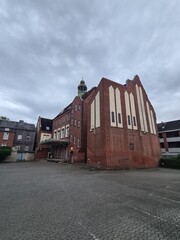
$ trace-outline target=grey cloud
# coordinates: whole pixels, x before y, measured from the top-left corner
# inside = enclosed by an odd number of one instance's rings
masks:
[[[155,108],[159,121],[169,119],[180,118],[176,103],[180,100],[180,89],[179,80],[180,74],[178,65],[180,58],[179,44],[180,40],[180,19],[179,15],[180,4],[178,0],[170,2],[165,0],[147,2],[140,0],[134,1],[130,0],[122,1],[115,0],[111,1],[107,0],[101,1],[94,0],[90,2],[79,0],[52,0],[31,0],[21,1],[13,0],[9,1],[1,0],[0,5],[0,105],[2,115],[18,119],[23,118],[34,121],[38,115],[52,118],[68,104],[69,104],[77,93],[77,86],[83,76],[89,88],[97,85],[102,76],[106,77],[124,84],[127,78],[132,79],[135,74],[139,75]],[[173,93],[175,98],[172,103],[169,98]],[[9,102],[7,109],[2,102]]]

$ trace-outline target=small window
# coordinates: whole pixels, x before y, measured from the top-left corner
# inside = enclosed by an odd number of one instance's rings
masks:
[[[133,117],[133,123],[135,127],[136,125],[136,119],[134,115]]]
[[[69,126],[66,126],[66,137],[69,137]]]
[[[19,152],[20,149],[20,146],[16,146],[16,148]]]
[[[61,131],[59,129],[58,132],[57,139],[60,139],[61,137]]]
[[[3,136],[3,140],[8,140],[9,138],[9,133],[8,132],[4,132]]]
[[[121,113],[118,113],[118,123],[121,124]]]
[[[77,111],[77,107],[79,106],[75,105],[75,111]]]
[[[46,126],[46,129],[47,131],[50,130],[49,126]]]
[[[78,128],[80,128],[80,119],[78,122]]]
[[[18,141],[21,141],[22,139],[22,135],[18,135],[17,138]]]
[[[24,151],[29,151],[29,146],[25,146]]]
[[[76,138],[74,136],[74,145],[76,145]]]
[[[54,139],[57,139],[57,134],[55,130],[54,133]]]
[[[115,122],[115,119],[114,112],[111,112],[112,118],[112,122]]]
[[[74,141],[73,140],[73,136],[71,134],[70,138],[70,142]]]
[[[81,109],[81,105],[79,103],[78,108],[79,112]]]
[[[30,136],[26,136],[26,141],[30,141],[31,137]]]
[[[73,125],[73,119],[71,119],[71,125]]]
[[[74,126],[76,126],[76,120],[74,120]]]
[[[131,122],[130,115],[128,115],[128,125],[131,125]]]
[[[129,145],[130,150],[134,150],[134,145],[135,144],[131,143]]]
[[[5,131],[9,131],[10,129],[9,128],[5,128]]]
[[[69,114],[66,118],[67,123],[68,122],[70,118]]]
[[[79,149],[80,145],[80,140],[78,138],[77,142],[77,146]]]
[[[65,136],[65,129],[63,127],[61,130],[61,138],[64,138]]]

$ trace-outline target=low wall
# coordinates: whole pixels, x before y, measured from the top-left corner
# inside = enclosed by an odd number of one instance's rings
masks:
[[[17,161],[33,161],[35,159],[35,155],[34,152],[20,152],[22,153],[18,153],[17,157]]]
[[[11,155],[6,158],[4,162],[16,162],[17,161],[17,157],[18,155],[17,151],[13,150],[11,151]]]
[[[20,153],[14,150],[12,150],[11,155],[6,158],[4,162],[10,162],[25,161],[31,161],[35,160],[35,156],[34,152],[22,152]]]

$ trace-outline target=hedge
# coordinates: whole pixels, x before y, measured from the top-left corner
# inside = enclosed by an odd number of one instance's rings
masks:
[[[177,155],[179,156],[165,158],[161,158],[159,164],[160,167],[172,168],[176,169],[180,169],[180,155]]]
[[[7,156],[11,155],[11,148],[6,146],[2,146],[1,148],[0,146],[0,162],[4,161],[5,160]]]

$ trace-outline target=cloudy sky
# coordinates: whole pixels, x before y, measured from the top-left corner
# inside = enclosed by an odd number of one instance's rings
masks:
[[[97,85],[103,76],[123,84],[129,79],[133,79],[134,75],[138,74],[155,109],[158,122],[171,120],[180,119],[180,0],[153,0],[149,1],[139,0],[38,0],[0,0],[0,114],[16,121],[22,119],[28,122],[36,123],[38,116],[53,118],[65,107],[71,102],[77,93],[77,87],[83,76],[89,89]]]

